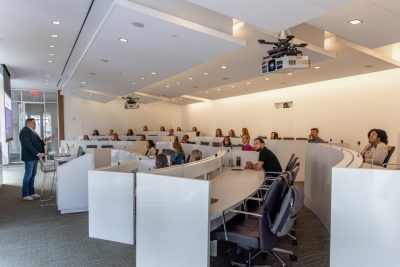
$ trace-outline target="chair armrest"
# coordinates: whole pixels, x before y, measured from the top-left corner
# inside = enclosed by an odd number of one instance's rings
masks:
[[[283,172],[267,171],[269,172],[265,172],[265,175],[272,174],[282,174]]]
[[[222,212],[223,228],[224,230],[225,240],[228,241],[228,237],[226,228],[226,224],[225,213],[230,212],[232,212],[242,214],[254,216],[258,217],[262,217],[262,215],[260,214],[244,211],[234,210],[226,210]]]
[[[246,200],[246,201],[249,200],[261,201],[264,199],[260,198],[252,197],[248,197]]]

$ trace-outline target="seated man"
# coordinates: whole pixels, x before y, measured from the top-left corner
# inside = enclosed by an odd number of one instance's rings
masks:
[[[319,129],[317,128],[312,128],[311,127],[310,132],[308,143],[324,143],[325,141],[318,136],[319,134]]]
[[[192,162],[197,161],[202,159],[202,152],[200,150],[196,149],[194,150],[192,150],[192,151],[189,158],[189,162]]]
[[[119,138],[118,134],[114,132],[112,135],[112,136],[111,140],[114,141],[121,141]]]
[[[254,163],[250,162],[251,161],[246,162],[246,164],[245,168],[248,169],[260,170],[264,169],[265,172],[281,172],[282,170],[281,166],[279,162],[279,161],[273,152],[266,148],[265,145],[264,141],[261,137],[257,137],[254,141],[254,150],[259,152],[258,162]]]
[[[182,143],[189,143],[189,136],[185,134],[185,135],[182,136],[181,144]]]
[[[174,129],[170,128],[172,129],[169,129],[169,133],[168,136],[174,136]]]

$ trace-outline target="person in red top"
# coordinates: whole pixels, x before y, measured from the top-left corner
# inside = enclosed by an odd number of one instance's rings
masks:
[[[243,145],[242,150],[245,151],[253,151],[253,147],[249,144],[250,140],[250,139],[249,135],[245,134],[243,135],[242,136],[242,143]]]

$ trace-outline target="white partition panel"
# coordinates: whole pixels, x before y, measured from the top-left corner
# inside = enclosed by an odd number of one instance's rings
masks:
[[[134,174],[130,173],[103,171],[93,170],[89,172],[89,236],[96,238],[130,244],[134,244],[134,187]]]
[[[386,266],[398,266],[400,246],[399,235],[400,210],[398,207],[400,192],[400,172],[392,170],[333,168],[332,183],[331,229],[330,262],[330,267],[357,266],[367,267]]]
[[[209,266],[209,223],[210,181],[180,178],[150,174],[139,173],[137,174],[136,237],[136,266],[141,267],[158,267],[162,266],[181,267],[202,267]]]
[[[58,209],[62,214],[87,211],[88,209],[88,171],[94,169],[94,163],[93,154],[89,153],[77,158],[71,160],[57,167],[57,201]]]

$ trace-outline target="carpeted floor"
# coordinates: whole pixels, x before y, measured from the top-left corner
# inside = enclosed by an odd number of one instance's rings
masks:
[[[40,207],[38,201],[25,202],[21,200],[20,196],[23,166],[3,167],[3,178],[5,183],[0,191],[0,267],[47,266],[135,266],[135,246],[88,238],[88,217],[87,213],[60,215],[55,206]],[[288,267],[294,266],[309,267],[320,267],[329,266],[329,234],[317,218],[308,209],[304,208],[299,215],[297,227],[298,246],[292,246],[291,241],[285,237],[280,243],[279,247],[296,251],[298,262],[291,262],[288,256],[282,254],[282,259],[286,262]],[[210,262],[212,267],[229,266],[230,260],[242,261],[246,258],[245,254],[237,255],[235,247],[225,243],[220,243],[218,249],[221,255],[217,257],[211,257]],[[274,267],[281,265],[268,256],[266,263]],[[42,180],[42,174],[38,174],[36,185],[39,186]],[[254,262],[260,264],[266,264],[261,257]]]

